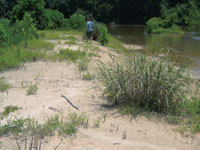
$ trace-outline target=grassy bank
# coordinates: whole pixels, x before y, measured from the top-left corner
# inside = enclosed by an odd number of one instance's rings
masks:
[[[49,40],[69,40],[69,42],[74,43],[75,43],[75,38],[72,36],[70,40],[68,36],[64,36],[66,35],[77,35],[82,36],[83,33],[78,31],[73,30],[67,31],[47,30],[45,31],[38,31],[39,38],[20,42],[16,45],[13,45],[5,47],[1,47],[0,50],[1,54],[0,61],[0,71],[6,70],[14,68],[20,67],[20,65],[26,62],[31,62],[39,60],[46,60],[50,59],[59,60],[68,59],[73,61],[83,57],[85,54],[86,56],[85,52],[74,52],[69,49],[65,50],[61,50],[59,54],[52,54],[51,56],[47,54],[47,50],[48,51],[54,50],[55,44],[48,41]]]

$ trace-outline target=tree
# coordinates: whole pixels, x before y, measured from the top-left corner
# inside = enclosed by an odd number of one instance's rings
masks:
[[[33,21],[37,26],[38,27],[42,19],[42,15],[44,8],[45,4],[44,0],[18,0],[16,5],[14,7],[12,13],[13,15],[12,20],[18,20],[16,19],[22,20],[25,13],[28,12],[31,16],[33,19]]]
[[[11,14],[12,9],[16,3],[16,0],[0,0],[0,18],[7,17],[9,18]]]

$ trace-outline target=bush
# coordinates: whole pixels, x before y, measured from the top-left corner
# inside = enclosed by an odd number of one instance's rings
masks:
[[[65,19],[64,21],[64,15],[60,12],[56,10],[44,9],[43,12],[42,18],[40,26],[41,29],[54,29],[63,27],[65,23],[64,24]]]
[[[2,24],[0,22],[0,45],[1,47],[5,47],[7,44],[7,39],[6,32]]]
[[[158,34],[174,33],[178,34],[182,34],[185,32],[180,28],[182,27],[180,27],[174,23],[173,23],[166,19],[156,18],[158,17],[154,17],[152,18],[146,23],[147,25],[145,30],[147,33]],[[173,20],[175,19],[170,19]]]
[[[109,37],[107,29],[105,26],[102,26],[101,30],[101,34],[99,38],[99,42],[103,45],[109,43]]]
[[[98,41],[99,37],[101,34],[101,32],[102,24],[98,23],[99,22],[94,21],[94,25],[92,34],[93,40],[94,40]]]
[[[190,2],[190,7],[189,14],[186,18],[185,16],[185,21],[188,26],[188,29],[191,31],[200,31],[200,11],[198,7],[195,3],[194,1],[190,1],[189,4]]]
[[[85,11],[85,10],[78,8],[74,14],[81,15],[87,18],[88,17],[93,20],[93,16],[90,12],[89,14],[89,11]]]
[[[36,31],[37,31],[34,24],[33,25],[33,20],[30,14],[29,13],[25,13],[25,14],[22,21],[17,20],[14,25],[11,25],[11,22],[7,19],[0,19],[0,25],[1,23],[3,27],[2,27],[4,31],[6,34],[6,41],[4,40],[6,42],[6,46],[12,45],[13,44],[17,44],[22,41],[25,40],[36,38],[38,37]],[[5,34],[1,34],[1,35],[5,35]],[[5,47],[5,44],[4,45]]]
[[[36,24],[38,28],[40,27],[40,23],[42,19],[42,16],[45,5],[45,1],[43,0],[17,0],[17,4],[13,7],[12,15],[11,19],[12,17],[13,22],[17,20],[22,20],[25,13],[29,13],[32,16],[34,24]]]
[[[161,19],[156,17],[154,17],[149,20],[148,21],[146,24],[147,25],[146,30],[147,33],[152,33],[152,31],[157,29],[161,27],[163,23]]]
[[[85,17],[81,15],[74,14],[71,16],[70,17],[69,21],[72,29],[82,30],[83,29],[86,27],[85,21]]]
[[[109,35],[107,29],[108,28],[104,25],[98,22],[94,21],[94,25],[93,32],[92,31],[93,40],[99,41],[102,45],[109,43]]]
[[[176,67],[175,64],[168,62],[167,59],[163,59],[155,57],[148,58],[144,55],[137,53],[135,57],[125,58],[122,62],[122,60],[111,55],[112,63],[107,65],[102,63],[99,68],[100,81],[105,87],[104,93],[107,97],[109,101],[116,105],[128,105],[132,107],[137,107],[147,111],[151,111],[165,114],[170,113],[175,114],[178,110],[179,106],[183,105],[183,98],[187,92],[186,88],[190,81],[188,76],[185,72],[185,69]]]

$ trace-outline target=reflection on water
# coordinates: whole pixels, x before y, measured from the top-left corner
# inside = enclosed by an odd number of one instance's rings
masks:
[[[149,52],[150,51],[152,50],[150,49],[159,50],[163,48],[170,49],[171,51],[170,55],[174,61],[178,62],[182,65],[191,64],[190,66],[191,70],[193,70],[195,75],[197,75],[200,79],[200,33],[192,32],[188,32],[183,35],[168,35],[148,34],[144,34],[144,30],[145,26],[109,26],[108,29],[110,33],[118,38],[124,42],[128,44],[135,44],[142,45],[147,48]]]

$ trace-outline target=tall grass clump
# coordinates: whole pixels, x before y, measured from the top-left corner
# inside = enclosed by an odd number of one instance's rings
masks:
[[[142,109],[146,111],[156,112],[164,114],[176,114],[184,102],[184,97],[188,91],[187,87],[189,83],[190,79],[184,68],[179,68],[173,63],[167,61],[167,55],[164,59],[153,56],[149,57],[142,54],[137,54],[133,57],[121,59],[111,55],[112,63],[108,64],[101,63],[99,70],[99,79],[101,83],[105,86],[104,93],[107,97],[108,101],[115,105],[126,106],[134,108],[136,107]]]

